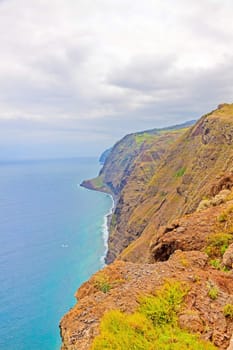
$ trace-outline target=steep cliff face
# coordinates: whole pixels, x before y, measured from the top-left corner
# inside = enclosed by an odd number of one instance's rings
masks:
[[[126,231],[125,227],[133,210],[139,202],[141,196],[149,182],[155,173],[158,165],[166,152],[171,146],[187,129],[192,122],[191,122],[165,129],[158,130],[156,129],[128,135],[118,142],[111,150],[98,177],[93,179],[82,182],[82,186],[110,193],[114,196],[115,202],[115,206],[110,225],[109,246],[106,262],[110,263],[118,256],[120,252],[139,236],[139,230],[132,230]]]
[[[135,143],[135,135],[126,136],[122,143],[132,149],[121,149],[121,142],[114,147],[105,164],[99,178],[90,181],[87,186],[113,192],[117,202],[111,225],[109,261],[117,257],[114,262],[96,274],[80,288],[77,294],[78,303],[61,321],[61,334],[63,342],[62,350],[74,350],[125,349],[127,342],[132,341],[136,350],[141,349],[139,340],[144,338],[146,349],[150,349],[150,338],[159,343],[158,348],[167,349],[189,348],[193,350],[200,349],[228,349],[233,329],[233,105],[225,104],[202,118],[193,126],[185,130],[160,132],[148,137],[142,133]],[[159,291],[168,281],[173,286],[180,283],[185,285],[186,291],[182,297],[182,305],[177,309],[173,304],[174,319],[168,317],[159,300]],[[153,338],[153,334],[163,334],[167,336]],[[165,301],[165,305],[169,305],[173,297]],[[187,339],[193,336],[191,343]],[[116,310],[113,314],[108,310]]]
[[[140,232],[141,237],[124,251],[121,257],[127,260],[136,261],[144,261],[150,259],[151,254],[150,247],[156,238],[158,226],[166,225],[173,220],[187,214],[194,212],[203,198],[211,198],[216,192],[220,192],[223,188],[231,187],[232,182],[233,146],[232,148],[233,132],[233,105],[221,105],[218,109],[202,117],[194,126],[178,139],[168,151],[146,189],[141,199],[140,203],[134,210],[125,228],[126,232],[133,230]],[[144,225],[140,224],[144,221]]]

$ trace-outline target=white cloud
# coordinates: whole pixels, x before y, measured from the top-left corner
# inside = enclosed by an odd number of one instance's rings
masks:
[[[41,121],[53,131],[58,123],[63,130],[74,128],[80,130],[79,136],[90,126],[104,135],[109,134],[117,137],[132,130],[170,124],[196,117],[212,108],[217,104],[231,99],[233,92],[232,58],[233,36],[233,3],[229,0],[189,0],[148,0],[143,2],[138,0],[6,0],[0,2],[0,119],[18,120],[17,124],[23,119],[34,121]]]

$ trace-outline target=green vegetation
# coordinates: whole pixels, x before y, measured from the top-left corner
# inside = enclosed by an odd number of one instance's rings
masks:
[[[104,293],[108,293],[112,287],[112,286],[109,280],[109,277],[104,274],[103,272],[99,272],[95,277],[95,286],[96,288]]]
[[[226,304],[223,309],[224,316],[228,318],[233,319],[233,305],[231,304]]]
[[[218,299],[217,298],[219,294],[219,291],[217,287],[213,286],[209,286],[208,295],[212,300]]]
[[[104,187],[104,185],[103,180],[101,176],[99,176],[91,180],[92,183],[95,188],[100,188]]]
[[[167,323],[171,323],[175,319],[176,315],[179,310],[182,303],[184,297],[187,293],[187,289],[178,282],[174,282],[172,283],[166,283],[162,289],[157,292],[156,296],[145,296],[140,299],[140,304],[139,311],[147,317],[153,321],[154,325],[161,325]]]
[[[226,266],[223,266],[220,259],[211,259],[213,260],[209,260],[211,261],[209,262],[211,266],[218,270],[226,272],[230,271],[229,270]]]
[[[154,297],[153,295],[141,297],[139,301],[140,305],[137,311],[132,314],[126,314],[118,310],[113,310],[106,313],[101,321],[100,330],[100,335],[94,339],[91,349],[94,350],[184,350],[188,349],[193,350],[213,350],[217,348],[210,343],[200,339],[197,335],[191,334],[178,326],[177,318],[177,314],[181,307],[184,297],[187,292],[187,288],[183,285],[177,282],[166,282]]]
[[[169,134],[174,134],[178,133],[179,134],[184,133],[191,128],[189,126],[187,127],[175,129],[169,129],[165,128],[164,130],[160,130],[158,131],[159,135],[167,134],[169,131]]]
[[[144,133],[140,134],[136,134],[134,135],[135,139],[137,145],[139,146],[146,141],[149,142],[153,141],[155,137],[155,135],[147,133]]]
[[[207,244],[205,251],[209,257],[213,258],[218,257],[222,257],[232,240],[232,235],[227,233],[215,233],[217,234],[213,234],[208,237]]]
[[[221,263],[220,259],[214,259],[210,260],[210,265],[216,269],[219,270],[221,270]]]
[[[227,209],[222,212],[218,217],[218,221],[221,222],[226,222],[226,221],[230,220],[230,213],[231,215],[233,211],[233,207],[231,204]],[[229,195],[228,196],[226,200],[228,200],[232,199],[231,196],[232,198],[232,193]]]
[[[178,178],[183,176],[186,170],[186,169],[187,168],[183,167],[178,170],[177,171],[174,176],[176,177],[174,178]]]
[[[224,212],[220,214],[217,219],[218,219],[219,222],[223,222],[227,221],[227,216],[225,212]]]

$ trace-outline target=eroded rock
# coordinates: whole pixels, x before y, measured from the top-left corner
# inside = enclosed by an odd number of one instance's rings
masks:
[[[226,251],[223,256],[223,262],[224,266],[228,267],[229,268],[233,268],[233,243],[231,244],[230,245]]]

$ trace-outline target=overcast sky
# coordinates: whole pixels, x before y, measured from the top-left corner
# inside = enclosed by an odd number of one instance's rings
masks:
[[[127,133],[138,130],[166,126],[197,118],[215,107],[221,102],[233,102],[233,0],[53,0],[0,0],[0,159],[11,158],[58,157],[86,155],[97,155]]]

